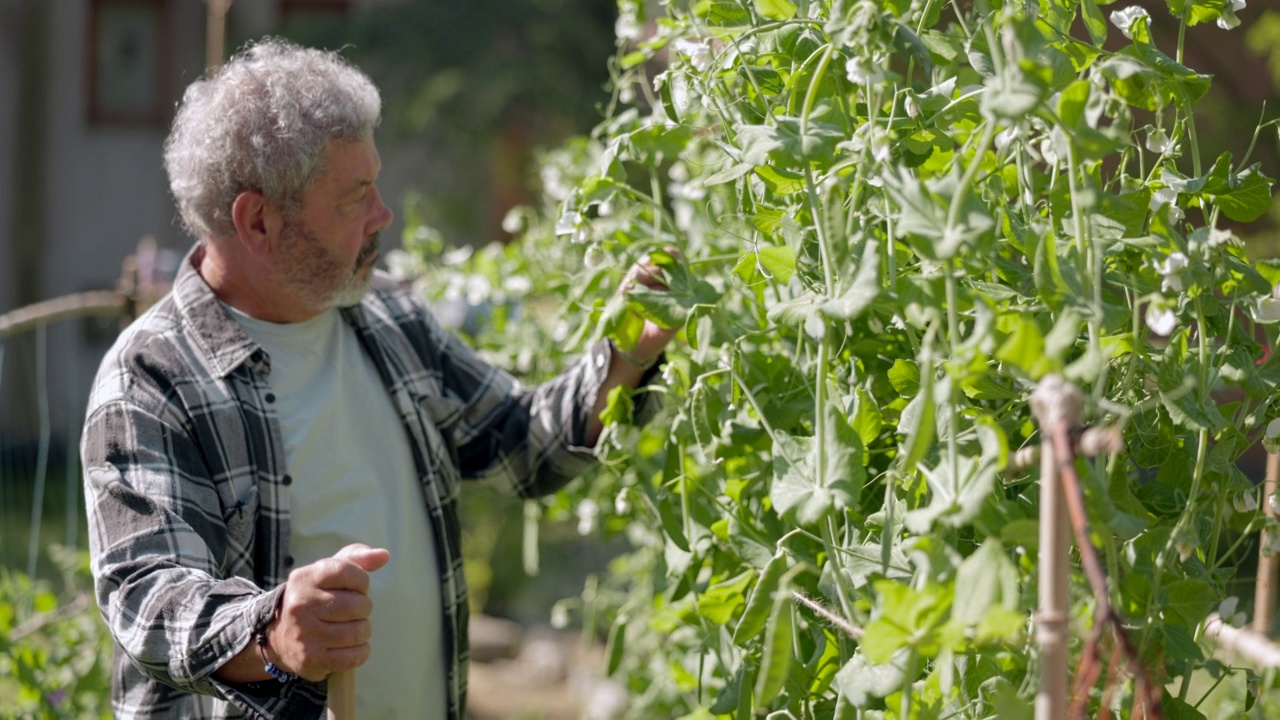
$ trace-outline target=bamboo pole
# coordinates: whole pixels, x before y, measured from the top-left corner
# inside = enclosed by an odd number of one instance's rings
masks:
[[[1041,676],[1035,702],[1035,720],[1065,720],[1067,708],[1069,591],[1069,543],[1067,510],[1062,485],[1058,481],[1055,454],[1051,438],[1052,428],[1074,408],[1074,419],[1078,422],[1081,402],[1078,391],[1056,376],[1049,376],[1042,380],[1033,392],[1030,402],[1043,438],[1040,448],[1041,480],[1039,543],[1039,594],[1036,621],[1036,635],[1041,654]]]
[[[1235,655],[1252,663],[1251,669],[1258,670],[1274,668],[1280,668],[1280,646],[1260,634],[1241,628],[1236,628],[1224,622],[1216,612],[1207,617],[1205,625],[1205,637],[1216,642],[1219,646]]]
[[[1265,637],[1271,634],[1277,599],[1277,585],[1280,580],[1280,557],[1267,551],[1270,544],[1270,534],[1264,529],[1260,535],[1259,561],[1255,597],[1255,608],[1253,626],[1253,632]],[[1262,501],[1262,508],[1266,518],[1273,518],[1277,515],[1270,499],[1277,493],[1280,476],[1280,454],[1268,452],[1266,476]]]
[[[326,720],[355,720],[356,716],[355,670],[332,673],[328,680],[328,696]]]
[[[232,0],[206,0],[207,8],[206,47],[206,72],[219,67],[223,64],[225,49],[225,41],[226,19]]]
[[[90,291],[41,302],[20,308],[0,316],[0,340],[33,329],[38,326],[74,318],[95,316],[104,317],[115,317],[127,314],[128,295],[115,291]]]

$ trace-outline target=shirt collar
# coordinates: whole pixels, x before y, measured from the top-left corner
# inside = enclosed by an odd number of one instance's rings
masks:
[[[176,305],[186,325],[191,328],[193,338],[209,361],[216,376],[225,378],[243,364],[247,364],[256,372],[266,375],[270,373],[270,359],[267,353],[247,335],[197,270],[204,257],[204,243],[196,243],[183,260],[174,282],[173,293]],[[341,313],[347,323],[362,333],[371,330],[361,305],[342,309]]]
[[[197,266],[203,261],[205,250],[204,243],[197,243],[182,261],[173,288],[175,302],[185,324],[191,329],[194,340],[211,364],[213,373],[219,377],[224,377],[249,360],[266,365],[265,370],[269,371],[266,355],[257,344],[252,341],[230,314],[198,271]]]

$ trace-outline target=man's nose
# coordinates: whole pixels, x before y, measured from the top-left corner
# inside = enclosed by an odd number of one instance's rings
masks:
[[[372,190],[374,195],[374,205],[373,214],[369,221],[366,234],[371,235],[384,229],[390,225],[394,218],[393,212],[383,201],[375,185]]]

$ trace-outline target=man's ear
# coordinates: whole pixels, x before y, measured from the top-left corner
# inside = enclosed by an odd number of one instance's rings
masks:
[[[269,254],[277,239],[283,226],[283,220],[279,210],[266,200],[260,191],[246,190],[237,195],[232,206],[232,220],[237,233],[237,239],[253,256],[264,256]]]

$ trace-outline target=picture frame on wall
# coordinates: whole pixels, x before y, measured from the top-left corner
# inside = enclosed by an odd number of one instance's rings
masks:
[[[164,123],[170,99],[165,69],[171,66],[172,50],[169,28],[170,0],[91,0],[87,49],[87,112],[90,125],[159,125]]]

